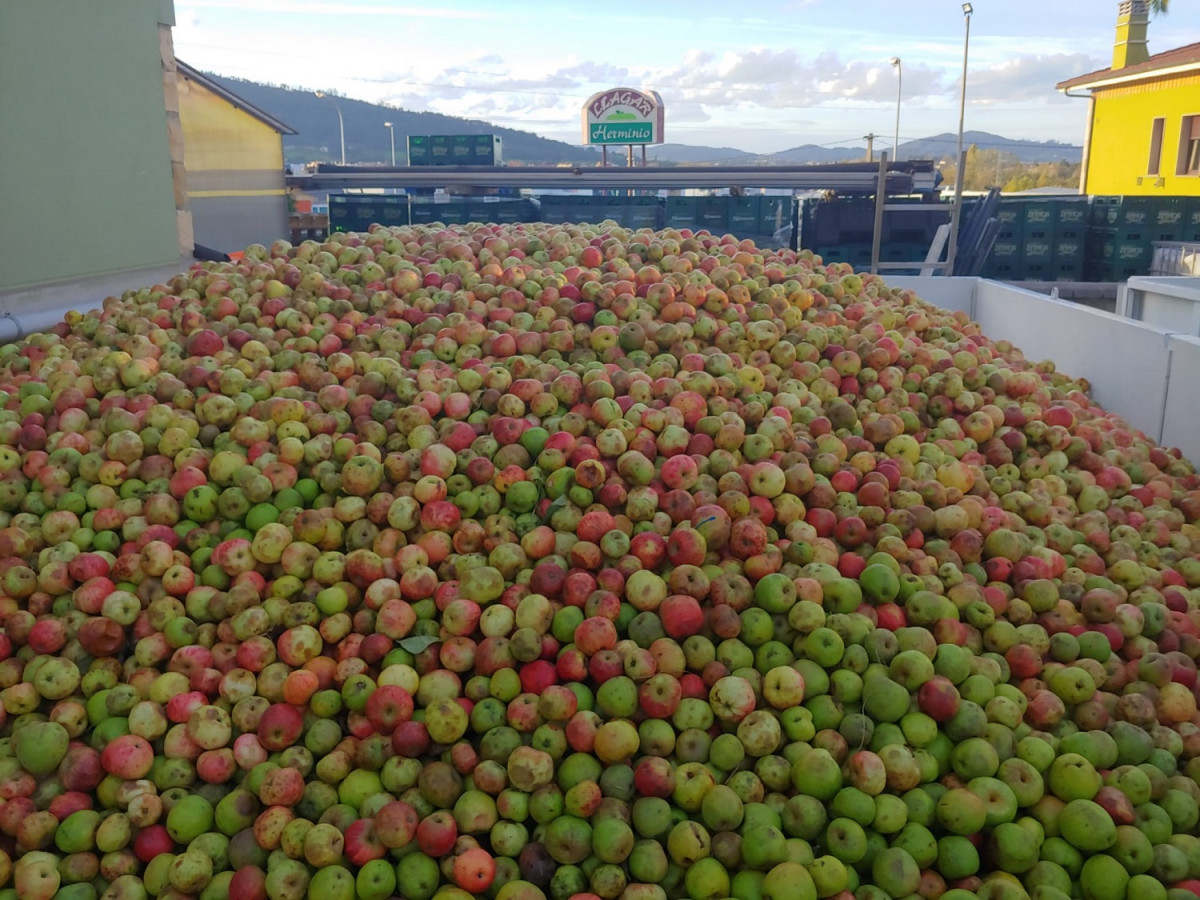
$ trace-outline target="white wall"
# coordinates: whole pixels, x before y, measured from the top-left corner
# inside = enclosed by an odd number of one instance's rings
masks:
[[[1169,339],[1170,359],[1170,376],[1166,394],[1163,431],[1161,443],[1167,447],[1178,447],[1193,461],[1200,461],[1200,402],[1197,398],[1197,387],[1200,383],[1200,337],[1173,336]]]
[[[1123,297],[1119,298],[1118,313],[1161,328],[1194,336],[1200,336],[1200,278],[1172,277],[1131,277],[1125,286]]]

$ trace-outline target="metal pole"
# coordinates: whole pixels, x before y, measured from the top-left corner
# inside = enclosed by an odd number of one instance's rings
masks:
[[[891,63],[896,67],[898,80],[894,136],[893,151],[892,156],[894,160],[898,160],[898,147],[900,124],[901,103],[902,95],[902,60],[898,57],[891,57]]]
[[[965,24],[964,50],[960,98],[960,104],[957,143],[957,156],[961,157],[963,150],[963,142],[965,114],[966,85],[968,66],[970,24],[971,15],[968,11],[964,16]]]
[[[345,150],[344,127],[344,121],[340,107],[335,100],[333,101],[339,120],[339,129],[341,148],[341,164],[345,166]],[[326,94],[322,91],[314,91],[314,95],[319,99],[325,98]]]
[[[391,164],[394,169],[396,165],[394,139],[394,125],[390,122],[385,122],[385,127],[389,128],[391,151]]]
[[[963,141],[965,114],[966,85],[968,65],[970,21],[973,10],[970,3],[963,4],[965,27],[964,47],[957,143],[955,191],[954,206],[952,212],[952,223],[947,260],[947,274],[952,276],[957,251],[959,218],[965,173],[965,157],[963,149]]]
[[[335,108],[337,111],[339,119],[339,126],[341,149],[341,163],[344,167],[346,163],[344,129],[344,122],[342,113],[339,105],[335,103]]]
[[[873,225],[871,274],[878,274],[879,268],[883,220],[885,209],[887,189],[888,153],[884,150],[880,156],[879,166],[875,192],[875,207]]]

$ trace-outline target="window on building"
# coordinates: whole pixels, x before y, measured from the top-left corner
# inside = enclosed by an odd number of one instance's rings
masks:
[[[1177,171],[1177,175],[1191,175],[1200,176],[1200,115],[1184,116],[1182,122]]]
[[[1161,117],[1153,119],[1148,167],[1147,171],[1149,175],[1156,176],[1160,174],[1160,163],[1165,120]]]

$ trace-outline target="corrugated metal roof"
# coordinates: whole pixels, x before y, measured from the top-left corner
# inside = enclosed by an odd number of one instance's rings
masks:
[[[210,77],[177,59],[176,63],[179,73],[185,77],[196,82],[241,110],[282,134],[293,135],[298,134],[294,129],[230,91]]]
[[[1117,69],[1107,68],[1066,80],[1057,84],[1056,89],[1063,90],[1078,87],[1085,87],[1093,83],[1115,78],[1124,78],[1140,75],[1152,77],[1160,70],[1192,65],[1200,66],[1200,43],[1194,43],[1150,56],[1146,61]]]

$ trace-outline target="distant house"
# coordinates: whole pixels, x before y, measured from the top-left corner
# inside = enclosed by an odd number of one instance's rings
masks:
[[[1146,40],[1148,17],[1147,4],[1141,0],[1120,2],[1112,63],[1108,68],[1062,81],[1056,87],[1069,96],[1089,96],[1091,108],[1085,145],[1081,189],[1084,193],[1121,195],[1200,196],[1200,42],[1149,56]]]
[[[293,129],[183,62],[177,60],[177,79],[180,121],[183,134],[187,192],[196,244],[225,252],[238,251],[253,243],[266,243],[289,236],[282,135],[296,133]]]

